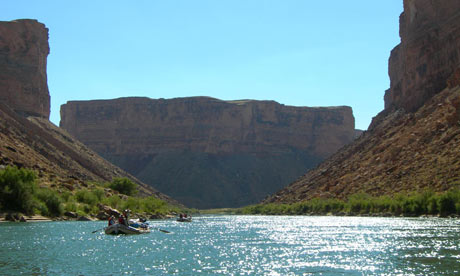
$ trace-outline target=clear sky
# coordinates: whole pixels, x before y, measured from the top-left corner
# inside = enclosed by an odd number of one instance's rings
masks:
[[[144,96],[152,98],[169,98],[195,96],[209,96],[225,100],[249,99],[273,100],[285,105],[304,106],[328,106],[347,105],[352,107],[356,121],[356,128],[367,129],[372,117],[382,110],[384,91],[389,88],[388,61],[391,49],[399,43],[399,16],[402,11],[402,0],[164,0],[68,0],[0,0],[0,20],[5,21],[23,18],[37,19],[49,28],[48,82],[51,98],[51,121],[58,125],[60,105],[71,100],[107,99],[130,96]]]

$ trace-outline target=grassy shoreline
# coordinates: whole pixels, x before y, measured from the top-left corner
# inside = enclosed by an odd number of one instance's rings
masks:
[[[386,217],[393,216],[416,217],[425,216],[456,217],[460,217],[460,188],[455,188],[448,191],[437,193],[430,190],[425,190],[420,192],[404,193],[399,193],[392,196],[384,196],[374,197],[363,193],[352,195],[346,200],[335,199],[331,198],[325,199],[316,198],[311,200],[289,204],[278,203],[262,204],[252,205],[237,209],[234,213],[239,214],[284,215],[326,215],[349,216],[379,216]]]

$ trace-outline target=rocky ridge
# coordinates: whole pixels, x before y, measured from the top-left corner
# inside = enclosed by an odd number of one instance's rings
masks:
[[[400,18],[400,29],[401,43],[392,51],[389,62],[390,88],[385,95],[385,110],[376,116],[368,130],[355,141],[287,187],[268,198],[263,202],[296,202],[317,197],[333,197],[344,198],[355,193],[364,192],[374,195],[391,194],[402,191],[413,191],[429,188],[439,192],[460,185],[460,120],[460,87],[459,53],[460,45],[460,2],[453,0],[440,1],[418,0],[404,0],[404,11]]]

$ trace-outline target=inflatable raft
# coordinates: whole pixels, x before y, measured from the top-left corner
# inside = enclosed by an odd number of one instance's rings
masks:
[[[114,224],[110,226],[109,226],[104,229],[105,233],[109,235],[128,234],[139,234],[150,233],[150,229],[148,228],[137,228],[120,224]]]

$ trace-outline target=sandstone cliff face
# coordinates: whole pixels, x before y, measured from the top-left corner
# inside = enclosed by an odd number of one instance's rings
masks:
[[[34,20],[18,20],[9,22],[0,22],[0,101],[13,109],[20,114],[37,116],[48,118],[50,111],[50,100],[47,83],[46,66],[49,52],[48,39],[48,29],[42,24]]]
[[[225,207],[233,207],[256,202],[292,181],[303,172],[354,139],[355,134],[352,110],[348,107],[314,108],[284,106],[272,101],[223,101],[206,97],[195,97],[166,100],[156,100],[145,98],[125,98],[108,100],[69,102],[61,107],[61,126],[95,151],[152,186],[192,207],[204,208]]]
[[[112,100],[84,101],[71,101],[61,107],[61,126],[68,131],[99,152],[113,152],[119,154],[157,152],[161,149],[177,149],[213,153],[233,153],[237,152],[261,154],[273,151],[286,152],[293,148],[308,151],[313,155],[323,158],[329,156],[346,143],[351,141],[354,135],[354,118],[350,107],[313,108],[284,106],[272,101],[225,101],[204,97],[192,97],[167,100],[156,100],[145,98],[123,98]]]
[[[389,64],[391,87],[385,94],[385,110],[375,117],[369,129],[354,142],[341,150],[319,166],[274,195],[266,199],[265,202],[295,202],[318,197],[334,197],[345,198],[352,194],[364,192],[374,195],[392,194],[401,191],[411,191],[430,188],[436,191],[444,191],[457,186],[460,180],[460,62],[459,58],[460,44],[460,1],[454,0],[433,1],[427,0],[404,0],[404,13],[400,17],[400,31],[402,42],[392,51]]]
[[[426,102],[432,96],[446,88],[446,80],[458,67],[460,60],[460,1],[450,0],[445,1],[419,0],[404,0],[404,11],[400,17],[400,31],[401,43],[393,49],[389,62],[389,74],[392,85],[385,95],[385,109],[398,109],[402,108],[410,112],[414,112]]]

